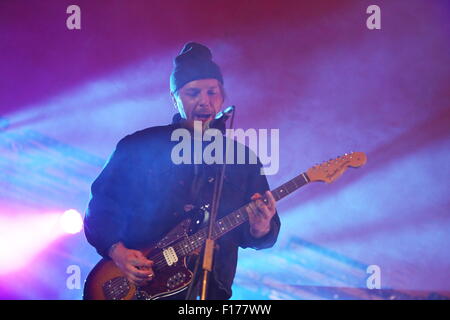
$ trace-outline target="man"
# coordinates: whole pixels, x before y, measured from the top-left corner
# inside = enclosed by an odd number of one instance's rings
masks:
[[[191,208],[210,202],[214,178],[218,165],[197,165],[187,164],[175,165],[171,158],[171,151],[176,143],[171,140],[171,133],[177,129],[184,128],[193,132],[195,120],[206,126],[222,108],[224,100],[223,78],[219,66],[213,62],[210,50],[201,44],[192,42],[186,44],[175,60],[170,82],[172,100],[179,113],[171,125],[154,127],[137,132],[122,139],[105,167],[93,184],[91,198],[85,220],[85,232],[88,240],[104,258],[111,258],[131,283],[141,287],[157,277],[152,269],[153,262],[145,257],[139,250],[157,242],[178,223],[186,218]],[[227,164],[223,190],[218,211],[219,219],[254,199],[253,204],[248,212],[249,220],[217,241],[213,270],[208,291],[208,299],[227,299],[231,297],[231,287],[236,269],[238,247],[267,248],[273,246],[278,236],[280,221],[276,211],[276,203],[269,189],[266,177],[260,174],[261,164]],[[178,300],[186,298],[186,290],[175,296]],[[264,193],[268,200],[266,205],[260,198]],[[246,154],[251,152],[246,147]],[[198,293],[198,286],[193,292]]]

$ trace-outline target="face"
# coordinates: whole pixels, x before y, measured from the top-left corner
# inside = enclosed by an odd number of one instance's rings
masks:
[[[205,122],[214,119],[215,115],[221,110],[224,100],[221,84],[217,79],[201,79],[192,81],[183,86],[176,94],[172,93],[172,97],[175,105],[183,118],[189,121],[193,121],[195,120]]]

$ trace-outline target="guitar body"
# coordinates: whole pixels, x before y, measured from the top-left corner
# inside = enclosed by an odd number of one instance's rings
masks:
[[[165,267],[159,270],[154,270],[155,276],[146,286],[138,287],[130,283],[122,272],[115,264],[112,260],[102,259],[93,269],[88,276],[85,282],[83,299],[88,300],[133,300],[137,299],[152,300],[173,295],[186,289],[192,280],[193,275],[186,265],[186,257],[173,265]]]
[[[170,264],[164,258],[164,252],[181,241],[187,238],[190,227],[190,223],[191,219],[186,219],[176,227],[154,246],[148,249],[140,250],[143,254],[156,263],[153,267],[154,275],[153,279],[147,285],[137,287],[128,281],[124,274],[111,259],[103,259],[99,261],[89,274],[85,282],[83,300],[152,300],[173,295],[186,289],[191,282],[194,274],[188,269],[186,264],[187,256],[181,257],[175,262],[171,260]]]

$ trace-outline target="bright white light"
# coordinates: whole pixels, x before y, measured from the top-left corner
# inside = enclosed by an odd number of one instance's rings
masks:
[[[16,271],[28,265],[32,260],[36,256],[52,243],[55,240],[62,235],[62,230],[58,225],[61,215],[60,213],[22,214],[16,214],[12,215],[0,211],[0,275]]]
[[[13,210],[4,210],[0,204],[0,276],[17,271],[29,265],[35,257],[52,244],[52,242],[68,233],[74,234],[82,230],[83,223],[81,214],[74,209],[68,210],[61,215],[61,212],[55,213],[41,213],[37,212],[22,214],[18,213]]]
[[[77,211],[73,209],[72,209],[65,211],[62,215],[60,221],[60,225],[64,232],[71,234],[75,234],[81,231],[83,226],[83,220],[81,214]]]

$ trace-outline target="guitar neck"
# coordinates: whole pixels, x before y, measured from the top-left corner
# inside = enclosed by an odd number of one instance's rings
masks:
[[[220,219],[216,222],[213,228],[213,239],[216,240],[248,220],[248,214],[247,212],[249,203]],[[183,256],[187,255],[202,245],[206,240],[208,232],[207,227],[204,227],[194,234],[176,244],[174,249]],[[304,185],[311,182],[306,173],[303,173],[290,180],[277,188],[276,188],[271,191],[276,201],[278,201],[295,191]],[[262,197],[264,202],[268,201],[266,197]]]

